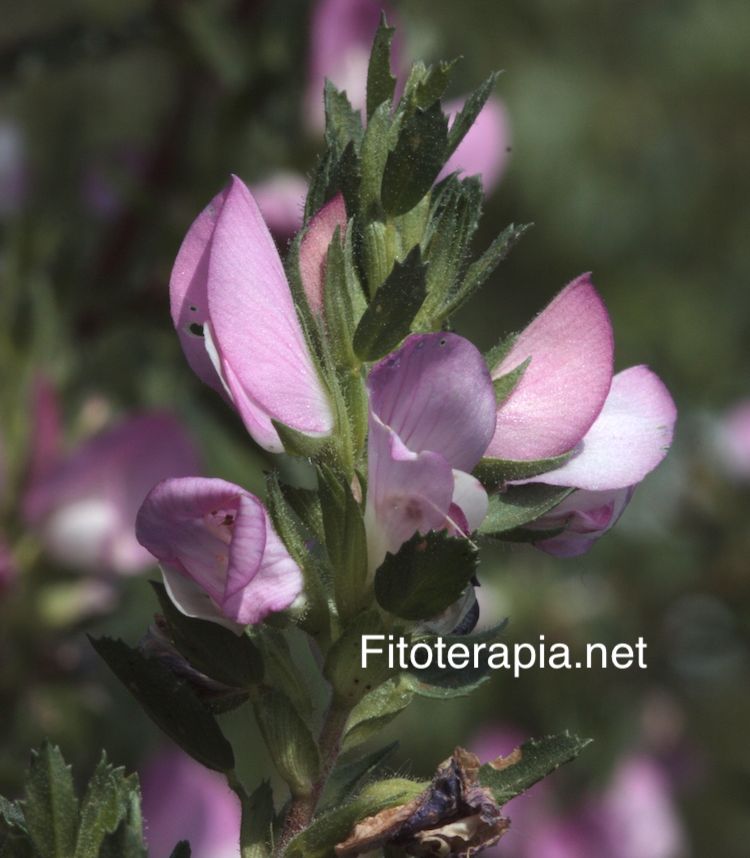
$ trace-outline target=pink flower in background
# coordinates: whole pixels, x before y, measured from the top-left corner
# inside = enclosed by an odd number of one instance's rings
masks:
[[[289,171],[281,171],[270,176],[266,179],[251,186],[251,192],[271,233],[280,241],[284,242],[293,236],[302,226],[305,202],[309,185],[303,176]]]
[[[334,430],[332,408],[305,339],[278,251],[252,194],[236,176],[192,224],[180,248],[170,282],[172,317],[189,364],[203,381],[227,395],[239,413],[250,435],[265,449],[280,453],[283,447],[271,420],[276,420],[300,432],[316,437],[327,436]]]
[[[165,749],[150,759],[140,772],[144,826],[150,858],[169,858],[176,844],[183,839],[190,842],[193,858],[239,858],[240,810],[239,801],[222,776],[202,766],[177,749]]]
[[[41,421],[36,424],[37,450],[30,467],[31,478],[22,503],[27,524],[38,533],[47,551],[58,561],[70,567],[93,571],[128,573],[141,571],[154,563],[151,556],[136,540],[134,527],[137,511],[154,482],[167,477],[195,473],[199,468],[198,452],[178,420],[164,413],[146,413],[127,418],[82,443],[69,454],[53,459],[50,455],[53,433],[49,425],[45,428]],[[48,409],[46,420],[55,419]]]
[[[738,479],[750,479],[750,399],[739,403],[730,410],[722,419],[715,438],[718,453],[727,472]]]
[[[491,371],[496,380],[529,362],[519,382],[507,398],[498,405],[495,433],[486,454],[490,458],[518,460],[544,460],[574,451],[567,462],[527,481],[582,490],[587,494],[574,493],[566,502],[570,540],[549,542],[541,546],[552,553],[575,555],[582,553],[617,520],[632,494],[632,488],[662,461],[672,441],[677,409],[667,389],[657,376],[645,366],[632,367],[613,376],[614,339],[609,315],[589,276],[583,275],[564,288],[515,340],[510,350]],[[545,522],[561,524],[557,508]]]
[[[386,12],[389,22],[397,27],[392,50],[393,74],[402,79],[406,73],[406,65],[398,18],[388,6],[376,0],[319,0],[314,6],[310,32],[309,66],[305,104],[305,116],[311,131],[322,133],[325,126],[323,102],[323,86],[327,78],[339,89],[346,92],[353,107],[366,122],[366,86],[370,52],[382,11]],[[500,99],[490,98],[441,173],[439,179],[457,171],[467,175],[481,175],[485,193],[489,194],[498,184],[507,163],[510,144],[510,133],[507,113]],[[445,109],[452,120],[463,106],[464,98],[445,102]]]
[[[165,480],[150,492],[138,514],[136,525],[137,538],[160,562],[166,587],[174,603],[187,615],[215,621],[234,628],[260,622],[269,614],[289,607],[301,592],[303,584],[301,572],[275,531],[265,508],[259,499],[240,487],[222,480],[189,477]]]
[[[368,381],[370,396],[366,520],[370,569],[375,570],[388,551],[395,552],[413,533],[448,528],[466,536],[480,524],[487,512],[487,496],[479,481],[470,474],[485,450],[494,430],[495,396],[487,368],[479,351],[467,340],[450,332],[410,336],[401,348],[384,359],[371,370]]]

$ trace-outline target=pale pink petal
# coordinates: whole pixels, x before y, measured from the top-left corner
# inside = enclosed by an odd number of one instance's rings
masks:
[[[488,508],[488,498],[483,486],[476,478],[465,472],[453,470],[454,490],[452,500],[452,504],[458,507],[462,512],[467,524],[467,533],[471,533],[478,528],[486,516]]]
[[[440,454],[454,469],[470,472],[482,456],[493,434],[495,419],[495,395],[489,374],[481,354],[468,340],[451,333],[411,335],[398,350],[385,358],[372,369],[368,380],[371,410],[398,435],[405,446],[413,452],[430,451]]]
[[[287,240],[299,230],[302,225],[305,201],[308,189],[308,182],[299,174],[282,171],[271,176],[267,179],[252,185],[251,191],[266,223],[272,234],[280,241]]]
[[[224,204],[228,192],[226,188],[213,199],[192,224],[181,245],[170,277],[170,303],[172,319],[185,355],[191,367],[201,380],[224,395],[224,389],[221,380],[206,351],[204,340],[204,327],[209,319],[208,294],[208,265],[213,234],[218,216]]]
[[[347,224],[347,214],[343,196],[339,193],[330,200],[313,216],[301,241],[299,251],[299,267],[303,288],[310,308],[314,314],[319,315],[323,313],[323,292],[325,280],[325,269],[328,250],[336,229],[340,228],[340,235],[343,240]]]
[[[534,543],[536,547],[552,555],[563,557],[571,557],[583,555],[591,549],[597,540],[615,525],[621,516],[633,495],[634,486],[616,490],[599,492],[582,490],[574,492],[549,513],[536,520],[533,525],[533,529],[547,530],[565,525],[565,531],[559,535]]]
[[[417,531],[424,533],[446,527],[454,486],[452,468],[441,455],[430,451],[412,452],[401,441],[394,431],[385,425],[371,411],[369,425],[368,454],[368,491],[365,517],[367,528],[369,566],[372,572],[380,565],[387,551],[393,553]]]
[[[588,275],[583,275],[564,288],[540,315],[519,335],[510,352],[492,372],[492,378],[496,379],[512,371],[530,357],[530,362],[522,378],[508,399],[499,406],[494,436],[485,455],[494,458],[514,460],[533,460],[557,456],[574,448],[592,425],[601,410],[610,388],[613,363],[613,334],[608,313]]]
[[[223,617],[243,626],[259,622],[270,613],[288,608],[302,590],[302,574],[275,533],[268,514],[259,499],[234,484],[218,479],[184,478],[164,481],[155,487],[144,502],[137,519],[137,538],[161,563],[170,592],[182,610],[191,615],[215,620],[217,608]],[[200,587],[211,600],[208,605],[192,587],[180,586],[176,575],[181,575]]]
[[[716,434],[715,441],[718,452],[724,466],[729,474],[740,479],[746,479],[750,477],[750,401],[744,401],[732,408],[723,418]]]
[[[645,366],[636,366],[619,373],[613,379],[610,393],[600,414],[581,442],[579,451],[563,467],[536,477],[536,481],[558,486],[568,486],[595,491],[619,489],[637,484],[664,459],[671,443],[676,419],[676,407],[668,390],[658,377]]]
[[[223,375],[240,415],[245,417],[244,403],[247,399],[269,416],[263,431],[257,429],[257,413],[253,414],[248,427],[256,441],[267,449],[278,452],[283,448],[270,421],[272,417],[296,430],[312,436],[325,436],[333,430],[333,418],[330,403],[307,346],[277,249],[252,196],[243,183],[234,176],[214,228],[208,270],[208,299],[210,323],[222,366],[230,371]]]
[[[498,183],[506,167],[510,149],[510,132],[508,116],[504,105],[499,99],[490,98],[483,107],[470,129],[446,164],[438,177],[438,181],[454,172],[460,172],[468,176],[481,175],[484,192],[489,195]],[[463,106],[463,99],[446,102],[444,106],[452,121]]]
[[[48,551],[62,564],[86,569],[133,574],[153,564],[151,556],[136,540],[134,527],[138,509],[154,483],[169,477],[196,473],[200,464],[196,449],[179,421],[170,415],[154,412],[131,417],[87,440],[33,483],[24,497],[23,509],[28,524],[39,533]]]

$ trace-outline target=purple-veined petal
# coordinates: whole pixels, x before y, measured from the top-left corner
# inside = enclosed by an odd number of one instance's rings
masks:
[[[136,529],[139,541],[160,561],[168,588],[178,607],[190,615],[216,621],[218,609],[222,617],[242,626],[261,621],[269,613],[287,608],[302,591],[302,574],[280,541],[260,500],[240,487],[222,480],[193,477],[163,481],[152,490],[139,512]],[[179,575],[196,586],[210,599],[210,604],[192,585],[179,581]]]
[[[296,430],[312,436],[325,436],[333,430],[333,418],[330,403],[307,346],[277,249],[252,195],[240,180],[233,177],[214,228],[208,267],[208,300],[210,324],[226,382],[236,406],[244,419],[246,401],[252,402],[253,414],[247,428],[261,446],[279,453],[283,447],[271,422],[272,417]],[[258,410],[268,415],[261,432],[258,428]]]
[[[417,531],[424,533],[446,527],[454,486],[452,468],[441,455],[431,451],[413,452],[406,447],[395,432],[383,423],[371,411],[369,423],[368,456],[368,490],[365,518],[367,530],[369,565],[372,572],[379,566],[387,552],[393,553]]]
[[[494,458],[516,460],[534,460],[557,456],[574,448],[591,426],[601,410],[611,385],[613,366],[613,333],[608,313],[589,276],[584,274],[564,288],[542,312],[521,332],[509,353],[492,372],[493,380],[509,373],[530,357],[531,361],[517,386],[497,411],[496,429],[486,455]]]
[[[451,333],[411,335],[398,350],[385,358],[372,369],[368,380],[371,410],[396,433],[407,449],[417,452],[429,450],[442,456],[454,469],[470,472],[482,456],[493,434],[495,422],[495,396],[488,370],[480,353],[468,340]]]
[[[200,463],[196,449],[179,421],[167,414],[152,412],[131,417],[85,441],[69,455],[62,458],[29,485],[23,504],[24,514],[29,525],[39,533],[48,551],[62,564],[94,570],[133,573],[153,565],[152,557],[136,540],[134,528],[138,509],[154,483],[169,477],[179,477],[199,471]]]
[[[582,490],[574,492],[553,510],[534,522],[532,529],[553,529],[565,524],[565,531],[559,535],[534,543],[536,547],[549,554],[561,557],[571,557],[583,555],[591,549],[596,541],[616,524],[630,501],[634,492],[634,486],[621,489],[599,492]]]
[[[596,491],[604,491],[636,485],[663,460],[671,443],[677,413],[674,401],[662,381],[647,366],[635,366],[621,372],[614,377],[609,395],[599,416],[584,437],[576,454],[560,468],[536,477],[533,481]]]
[[[343,195],[339,193],[326,203],[312,218],[300,243],[299,254],[299,268],[302,284],[310,309],[314,314],[319,315],[323,313],[323,292],[325,280],[325,269],[328,250],[336,229],[340,228],[340,234],[343,239],[347,224],[347,215]]]
[[[208,268],[211,243],[218,216],[229,190],[225,189],[213,198],[191,225],[182,243],[172,270],[170,281],[170,303],[172,319],[189,365],[202,381],[224,395],[225,391],[220,377],[206,351],[204,340],[204,327],[209,319],[208,294]]]
[[[252,185],[251,191],[266,223],[270,231],[278,241],[285,241],[295,234],[302,225],[305,200],[308,189],[308,184],[304,177],[295,173],[282,171],[271,176],[267,179]]]
[[[308,127],[315,132],[322,132],[325,125],[323,102],[323,89],[326,78],[339,89],[346,92],[355,110],[360,110],[364,121],[367,73],[371,48],[382,10],[386,11],[390,24],[396,23],[389,6],[376,0],[318,0],[314,3],[310,29],[310,44],[305,105],[305,114]],[[399,67],[400,43],[397,32],[392,51],[395,67]]]
[[[489,195],[498,183],[506,167],[510,149],[510,131],[507,113],[504,105],[499,99],[489,98],[464,138],[446,164],[438,177],[438,181],[454,172],[460,172],[466,175],[481,175],[484,192]],[[463,107],[463,99],[446,102],[444,109],[451,118],[451,122]]]
[[[483,486],[474,476],[454,469],[453,473],[454,481],[454,490],[452,500],[452,504],[456,506],[461,510],[466,521],[468,530],[467,535],[477,529],[486,516],[489,502],[487,494]]]

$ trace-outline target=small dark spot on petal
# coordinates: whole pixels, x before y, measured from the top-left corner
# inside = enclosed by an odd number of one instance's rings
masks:
[[[444,338],[443,337],[440,341],[440,346],[445,346],[447,342],[448,341]]]
[[[194,305],[190,305],[189,308],[191,312],[197,312],[198,308]]]
[[[204,335],[203,325],[196,323],[191,323],[188,327],[189,332],[195,336],[199,337],[203,337]]]

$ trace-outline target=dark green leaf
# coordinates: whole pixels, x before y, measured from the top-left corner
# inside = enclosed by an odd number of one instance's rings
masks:
[[[375,595],[382,608],[406,620],[425,620],[436,616],[452,605],[460,596],[475,573],[478,561],[478,550],[468,539],[449,537],[445,531],[434,531],[424,535],[417,533],[401,547],[396,554],[388,554],[375,574]]]
[[[126,778],[122,768],[114,768],[107,763],[106,754],[103,754],[88,784],[81,807],[80,822],[76,845],[75,858],[97,858],[102,843],[106,836],[115,832],[128,811],[128,800],[132,793],[138,794],[138,786],[136,777]]]
[[[508,398],[515,389],[526,371],[531,361],[531,357],[529,357],[511,371],[493,380],[493,385],[495,392],[496,402],[497,406],[502,405]]]
[[[246,688],[260,682],[263,677],[263,666],[261,652],[245,634],[238,635],[215,623],[186,616],[175,607],[162,583],[152,582],[164,616],[168,625],[172,642],[185,659],[197,670],[219,682],[232,687]]]
[[[438,101],[425,110],[418,109],[412,114],[404,118],[400,126],[397,143],[387,159],[382,182],[381,197],[384,209],[390,215],[401,215],[413,208],[430,190],[447,158],[448,121],[442,110]]]
[[[272,423],[278,434],[285,451],[288,455],[305,458],[314,458],[320,456],[330,443],[330,439],[326,437],[314,437],[303,433],[286,425],[271,417]]]
[[[427,109],[443,96],[450,82],[453,70],[461,58],[456,58],[449,61],[440,61],[437,65],[426,68],[421,80],[416,84],[412,98],[418,108]]]
[[[114,673],[135,697],[152,720],[191,756],[206,767],[222,772],[234,769],[234,756],[231,746],[222,733],[213,715],[185,683],[179,680],[164,666],[155,660],[147,658],[121,641],[108,638],[90,639],[92,644]]]
[[[126,815],[115,832],[106,836],[100,849],[98,858],[148,858],[143,838],[143,826],[140,807],[140,796],[137,789],[131,792],[127,801],[128,805]]]
[[[373,608],[353,618],[349,626],[333,645],[328,652],[324,666],[324,676],[332,685],[336,703],[343,709],[349,709],[374,688],[381,684],[395,672],[389,667],[387,659],[369,659],[366,669],[361,666],[363,634],[381,635],[385,637],[386,631],[380,612]]]
[[[284,498],[301,522],[319,542],[323,543],[325,539],[322,512],[317,490],[288,485],[281,483],[280,487]]]
[[[308,686],[300,671],[295,664],[294,660],[285,636],[279,631],[266,627],[262,627],[256,630],[254,640],[261,649],[266,670],[266,683],[277,688],[286,694],[292,701],[296,709],[306,718],[312,713],[313,707]]]
[[[408,335],[411,325],[426,296],[426,266],[422,263],[420,250],[417,245],[410,252],[403,263],[396,262],[389,276],[379,288],[357,327],[354,337],[354,349],[359,358],[365,361],[374,361],[389,353]]]
[[[279,773],[289,786],[293,796],[297,797],[310,795],[320,769],[320,759],[317,745],[306,723],[298,713],[290,699],[278,689],[266,688],[254,701],[254,712],[269,752]]]
[[[337,607],[342,618],[347,621],[364,608],[368,597],[365,585],[367,574],[367,543],[363,515],[359,504],[354,497],[348,482],[344,477],[325,465],[318,467],[318,480],[320,500],[326,537],[326,547],[334,575],[334,591]]]
[[[380,199],[383,176],[389,152],[392,146],[392,137],[397,128],[392,119],[388,104],[382,104],[375,111],[368,124],[361,148],[360,213],[367,222],[380,217],[382,210]]]
[[[569,460],[573,451],[560,456],[537,460],[507,460],[486,458],[481,460],[473,472],[486,488],[493,490],[504,485],[507,481],[529,479],[559,468]]]
[[[344,750],[350,750],[376,735],[411,703],[414,695],[409,679],[403,676],[397,676],[388,680],[367,694],[352,710],[345,726],[343,744]]]
[[[381,20],[375,35],[368,67],[366,97],[368,122],[378,107],[384,103],[390,109],[397,79],[391,74],[391,46],[395,28],[387,26],[385,14],[381,12]]]
[[[338,807],[353,796],[364,782],[378,773],[385,762],[398,748],[399,742],[395,741],[380,749],[353,760],[340,760],[335,766],[327,783],[322,802],[323,807]]]
[[[263,781],[250,796],[243,801],[242,826],[240,838],[242,846],[242,858],[268,858],[270,851],[267,846],[272,840],[272,831],[274,819],[274,809],[272,788],[269,781]]]
[[[0,795],[0,817],[9,828],[14,828],[20,831],[26,831],[26,825],[23,812],[18,802],[12,802]]]
[[[329,147],[340,157],[351,142],[358,144],[361,140],[363,132],[362,122],[359,112],[353,109],[345,92],[338,91],[330,81],[326,81],[324,92],[324,103],[326,119],[325,139]]]
[[[502,762],[498,769],[491,763],[483,765],[479,771],[479,783],[491,790],[498,804],[503,805],[529,788],[562,765],[574,759],[591,741],[566,733],[550,736],[541,739],[528,741]]]
[[[70,767],[66,765],[58,748],[45,742],[38,751],[32,751],[30,766],[27,775],[23,812],[30,839],[40,858],[70,858],[74,854],[79,818],[79,805],[74,789]]]
[[[466,100],[462,109],[456,116],[452,124],[448,137],[446,159],[453,154],[475,121],[488,99],[500,74],[494,71]]]
[[[574,489],[552,486],[541,483],[532,483],[526,485],[510,486],[504,491],[490,497],[488,512],[479,529],[480,534],[490,536],[499,536],[528,524],[551,510],[564,500]]]

